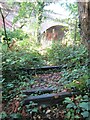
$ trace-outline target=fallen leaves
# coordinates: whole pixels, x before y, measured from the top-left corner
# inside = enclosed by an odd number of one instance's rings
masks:
[[[48,87],[52,87],[56,88],[60,86],[59,85],[58,81],[59,81],[61,77],[61,73],[60,72],[56,72],[56,73],[43,74],[39,74],[35,76],[33,76],[35,79],[35,84],[31,87],[34,88],[38,87],[43,88]]]
[[[33,78],[35,80],[31,81],[33,82],[32,85],[29,86],[32,88],[39,88],[37,87],[44,88],[48,88],[46,87],[50,88],[49,87],[55,88],[59,88],[60,84],[59,86],[58,80],[59,81],[61,77],[61,72],[54,72],[56,73],[38,74],[34,75]],[[21,105],[20,100],[24,98],[20,97],[20,95],[19,95],[17,96],[11,101],[9,101],[9,103],[8,107],[5,107],[8,109],[5,110],[7,114],[15,113],[19,113],[17,112],[21,113],[23,117],[28,116],[28,113],[26,111],[26,107],[24,106],[21,107]],[[51,118],[52,120],[52,115],[51,115],[53,111],[51,109],[47,109],[45,112],[45,113],[47,116],[47,118]],[[21,90],[24,90],[28,88],[24,86],[23,86],[22,85]],[[38,119],[41,119],[41,116],[39,115],[33,117],[37,118],[36,117],[38,116]],[[40,110],[42,114],[42,108],[39,108],[39,112]],[[55,98],[59,97],[57,96],[59,95],[55,96]],[[57,116],[59,117],[59,111]],[[4,106],[4,108],[6,104],[5,102]],[[29,79],[28,81],[25,82],[28,83]],[[21,109],[18,108],[22,107],[21,108]]]

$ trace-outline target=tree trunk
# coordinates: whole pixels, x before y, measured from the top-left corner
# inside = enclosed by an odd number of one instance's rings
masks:
[[[81,33],[80,31],[82,39],[83,42],[85,42],[83,43],[87,45],[88,49],[88,66],[89,70],[88,68],[89,76],[90,78],[90,0],[83,0],[85,1],[81,0],[78,0],[78,5],[79,17],[80,25]]]
[[[90,38],[90,18],[89,20],[90,16],[90,7],[89,9],[90,5],[90,2],[78,2],[78,6],[79,16],[80,23],[81,33],[82,39],[84,43],[87,43],[88,39],[89,36]],[[81,0],[77,0],[79,1]],[[85,1],[86,0],[84,0],[84,1]]]

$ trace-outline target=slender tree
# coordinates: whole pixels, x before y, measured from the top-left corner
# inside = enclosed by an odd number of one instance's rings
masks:
[[[0,12],[2,17],[4,30],[5,38],[3,39],[5,39],[8,46],[9,48],[8,38],[6,30],[5,22],[5,18],[3,14],[2,9],[0,7]]]

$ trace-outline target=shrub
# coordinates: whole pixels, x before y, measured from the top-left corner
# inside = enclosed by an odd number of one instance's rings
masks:
[[[29,36],[20,29],[16,29],[16,30],[11,31],[13,30],[7,30],[7,36],[10,42],[11,40],[12,42],[13,37],[15,40],[23,40],[27,38],[29,38]],[[0,36],[3,36],[4,39],[5,35],[4,37],[4,31],[1,29],[0,28],[1,34],[0,32]]]
[[[71,46],[72,45],[68,46],[60,44],[60,42],[58,43],[53,43],[51,47],[47,49],[47,52],[46,57],[48,62],[53,65],[60,65],[65,64],[72,65],[73,64],[78,65],[79,64],[80,65],[85,63],[88,55],[87,52],[87,50],[85,46],[81,44],[82,45],[77,44],[79,45]]]

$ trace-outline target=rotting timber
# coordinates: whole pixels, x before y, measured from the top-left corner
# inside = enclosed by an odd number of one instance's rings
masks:
[[[29,74],[30,74],[33,73],[31,74],[40,73],[40,74],[46,71],[53,70],[58,71],[56,70],[61,70],[62,69],[62,65],[58,66],[45,66],[34,68],[20,68],[21,71],[24,71],[28,73]]]
[[[38,74],[44,74],[42,73],[47,71],[48,72],[50,71],[48,70],[53,71],[62,71],[60,70],[68,68],[68,65],[61,65],[57,66],[45,66],[34,68],[21,68],[18,70],[23,71],[29,74],[33,74],[38,73],[36,74],[40,73]],[[70,66],[69,65],[69,69],[71,67],[75,67],[75,64],[74,64]]]
[[[72,97],[74,95],[79,95],[82,93],[78,92],[62,92],[58,93],[45,94],[34,96],[30,96],[28,97],[24,100],[23,105],[27,105],[31,102],[30,101],[36,102],[34,103],[38,103],[38,105],[42,105],[43,104],[47,105],[51,105],[51,106],[56,104],[60,104],[60,102],[62,102],[65,98],[66,97]]]
[[[57,90],[53,88],[37,88],[39,89],[34,89],[26,90],[22,91],[24,95],[25,94],[28,96],[24,99],[23,104],[24,105],[28,105],[31,101],[38,104],[38,105],[42,105],[43,104],[52,106],[53,105],[62,103],[62,102],[65,98],[66,97],[72,97],[72,96],[83,94],[79,91],[73,91],[67,92],[69,91],[63,92],[63,91],[56,93],[58,92],[53,92]],[[23,70],[29,74],[32,72],[43,71],[43,72],[51,70],[56,70],[54,71],[61,70],[63,68],[67,68],[67,66],[42,66],[44,67],[34,68],[26,69],[22,68],[22,70]]]

